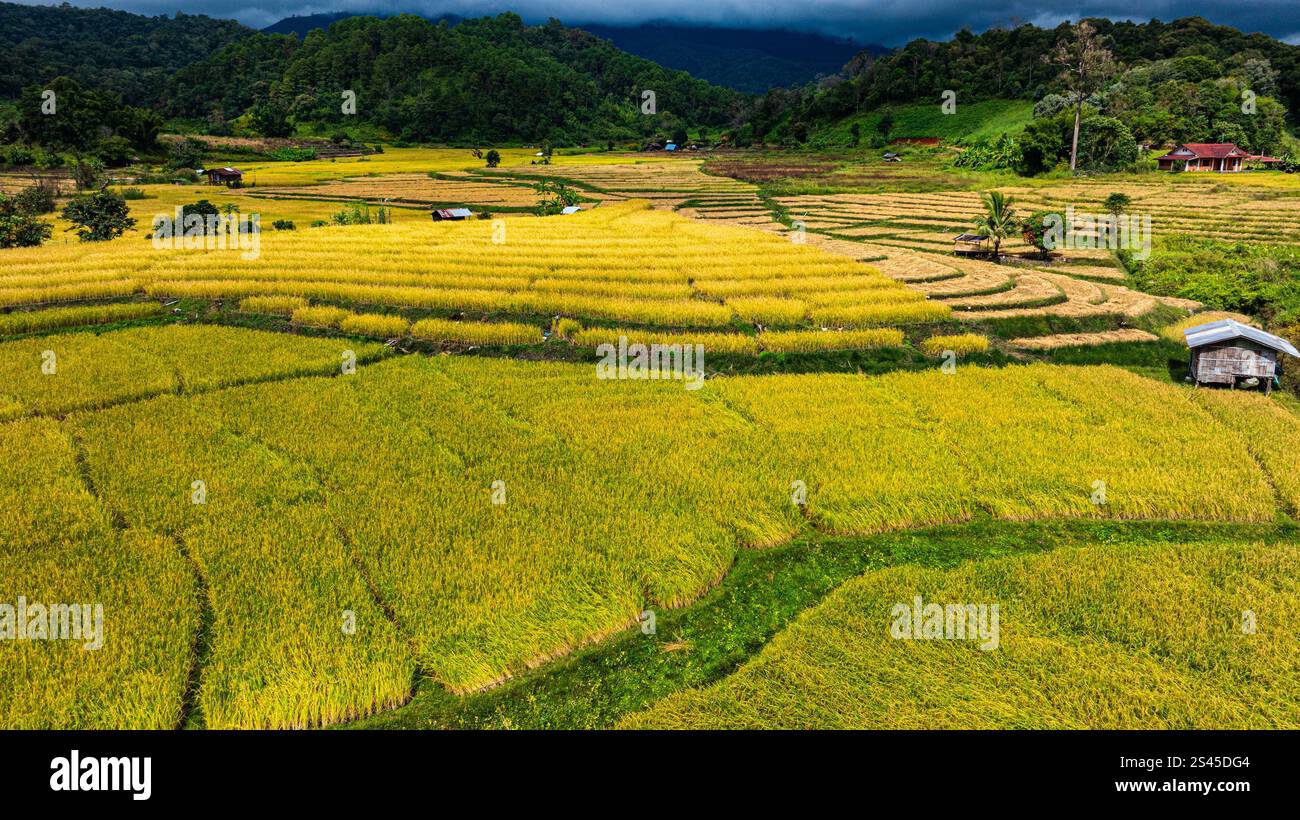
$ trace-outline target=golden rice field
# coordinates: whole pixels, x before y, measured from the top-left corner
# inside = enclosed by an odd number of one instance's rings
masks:
[[[627,340],[628,345],[641,344],[680,345],[691,344],[702,345],[707,355],[715,353],[802,352],[845,350],[863,350],[881,348],[901,348],[904,343],[903,331],[892,328],[877,328],[837,331],[768,331],[753,335],[734,333],[662,333],[641,331],[629,328],[591,328],[576,331],[570,337],[575,345],[593,347],[605,344],[618,345],[621,338]]]
[[[516,166],[465,175],[466,179],[482,180],[495,178],[503,182],[532,182],[542,178],[558,177],[580,184],[583,196],[611,200],[637,199],[649,201],[657,208],[680,209],[683,214],[699,220],[714,220],[734,225],[776,227],[771,211],[760,199],[757,187],[749,183],[703,173],[701,159],[658,158],[654,161],[643,161],[540,168],[531,166]]]
[[[780,544],[810,525],[829,533],[857,534],[985,516],[1268,521],[1300,501],[1296,416],[1257,395],[1204,396],[1108,367],[1063,368],[1044,365],[884,375],[785,375],[708,379],[699,391],[671,381],[601,380],[590,365],[418,354],[378,360],[382,347],[226,328],[170,326],[0,343],[3,372],[18,374],[0,441],[31,464],[0,479],[0,581],[6,594],[98,595],[105,603],[105,645],[94,654],[68,645],[0,644],[0,724],[8,726],[170,726],[185,718],[211,728],[312,726],[339,722],[405,702],[417,671],[455,693],[477,690],[624,628],[646,607],[690,603],[726,573],[740,549]],[[194,651],[199,610],[211,621],[202,658]],[[47,561],[33,546],[65,544],[66,560]],[[58,374],[41,374],[41,353],[59,351]],[[338,371],[345,344],[361,363],[353,374]],[[200,684],[186,710],[186,679],[194,666]],[[104,708],[81,710],[77,697],[89,691]],[[807,487],[804,505],[791,500],[796,481]],[[1057,583],[1081,573],[1040,572]],[[1097,481],[1105,484],[1105,504],[1094,503]]]
[[[7,269],[0,277],[0,307],[136,295],[242,300],[251,297],[284,297],[368,305],[591,318],[670,327],[721,328],[738,321],[768,325],[855,327],[946,319],[949,310],[864,265],[768,234],[724,225],[705,224],[628,202],[564,217],[440,223],[369,225],[262,232],[255,254],[243,249],[155,249],[151,242],[126,237],[107,244],[78,243],[6,252]]]
[[[1293,625],[1300,616],[1300,546],[1220,541],[1210,544],[1123,546],[1098,545],[968,563],[952,570],[900,567],[870,572],[847,583],[793,623],[744,666],[715,685],[674,694],[622,722],[623,728],[1073,729],[1294,728],[1300,724],[1300,669]],[[901,640],[891,634],[896,604],[911,607],[915,596],[942,605],[956,602],[999,606],[997,650],[985,651],[980,640]],[[1258,614],[1257,632],[1245,635],[1241,623],[1245,609]]]
[[[927,356],[987,352],[988,337],[919,325],[964,318],[1139,316],[1168,301],[1127,289],[1108,252],[1076,252],[1070,263],[1032,270],[952,257],[950,230],[967,228],[979,202],[972,191],[781,197],[779,207],[809,233],[790,235],[752,184],[702,173],[700,160],[663,155],[556,155],[551,166],[529,166],[533,150],[508,149],[495,170],[460,149],[395,149],[369,157],[240,166],[256,187],[144,186],[151,199],[129,201],[139,226],[111,243],[79,243],[60,231],[44,248],[3,251],[0,309],[0,403],[0,449],[17,468],[0,475],[0,600],[101,601],[104,647],[92,652],[67,642],[0,641],[0,725],[9,728],[284,728],[334,725],[406,704],[419,678],[455,694],[475,693],[630,627],[644,609],[686,606],[717,585],[743,550],[773,547],[809,531],[842,537],[988,518],[1273,522],[1300,510],[1300,416],[1259,394],[1183,389],[1112,367],[1016,366],[911,372],[707,377],[698,391],[671,380],[601,380],[594,365],[524,360],[607,344],[702,344],[709,355],[903,349],[910,339]],[[931,569],[909,566],[873,571],[842,586],[728,676],[624,718],[622,727],[1230,728],[1300,726],[1295,637],[1277,626],[1300,619],[1297,547],[1227,540],[1193,545],[1088,546]],[[1236,179],[1080,180],[1015,188],[1020,209],[1086,207],[1121,189],[1161,227],[1216,236],[1234,221],[1247,239],[1285,232],[1293,202]],[[1003,604],[1000,652],[956,641],[891,641],[889,607],[916,596]],[[258,252],[155,249],[146,237],[153,216],[202,198],[262,217]],[[574,180],[589,203],[579,215],[432,223],[424,203],[530,208],[538,178]],[[230,321],[287,326],[286,333],[165,322],[163,303],[189,297],[220,302]],[[353,200],[392,200],[394,224],[314,227]],[[1011,340],[1023,350],[1155,338],[1129,328]],[[543,345],[484,357],[399,352]],[[1242,609],[1261,611],[1259,635],[1239,635]],[[293,219],[297,230],[270,230],[273,219]],[[95,328],[140,319],[151,327]]]
[[[259,188],[253,196],[278,198],[299,196],[336,199],[361,199],[373,202],[385,201],[400,204],[437,204],[475,206],[487,208],[531,208],[536,206],[539,195],[530,185],[456,180],[432,178],[427,174],[392,174],[379,177],[365,177],[345,179],[307,187],[273,187]],[[590,199],[604,199],[600,194],[593,194]]]
[[[78,326],[97,325],[155,316],[163,312],[162,305],[154,301],[145,301],[64,307],[22,311],[0,314],[0,336],[16,335]]]
[[[933,356],[941,355],[949,351],[957,355],[984,352],[988,350],[989,341],[986,337],[975,334],[955,334],[953,335],[938,335],[929,337],[922,342],[921,347],[926,354]]]
[[[268,161],[240,165],[246,183],[258,186],[298,186],[319,184],[347,177],[374,175],[461,171],[484,168],[484,160],[473,156],[469,149],[419,148],[386,148],[384,153],[355,157],[344,157],[297,162]],[[542,169],[563,167],[567,170],[610,164],[625,164],[629,162],[629,155],[612,153],[568,154],[558,153],[552,156],[552,165]],[[534,158],[535,150],[512,148],[499,148],[502,166],[526,165]],[[662,160],[658,155],[635,156],[636,163],[653,163]]]
[[[359,363],[374,360],[384,352],[380,345],[342,340],[317,340],[285,335],[275,337],[275,344],[268,345],[264,336],[227,327],[179,326],[133,328],[101,334],[73,333],[25,339],[0,344],[0,370],[6,377],[0,388],[0,420],[32,415],[62,415],[76,410],[101,407],[163,394],[200,392],[238,384],[299,375],[330,375],[340,372],[344,350],[351,350]]]

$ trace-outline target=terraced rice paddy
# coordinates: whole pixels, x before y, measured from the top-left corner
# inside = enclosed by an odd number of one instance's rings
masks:
[[[1003,241],[1004,253],[1025,255],[1026,270],[953,257],[953,236],[971,229],[972,221],[982,208],[975,191],[934,191],[922,193],[818,194],[778,197],[776,201],[788,219],[810,232],[809,241],[837,253],[870,260],[882,271],[953,307],[955,316],[976,320],[1037,316],[1075,318],[1099,316],[1141,316],[1160,305],[1193,309],[1198,306],[1185,300],[1151,297],[1124,286],[1125,276],[1107,248],[1071,248],[1062,252],[1070,264],[1035,265],[1031,250],[1019,236]],[[1278,175],[1218,175],[1213,179],[1162,176],[1149,182],[1103,179],[1006,187],[1000,189],[1014,197],[1017,212],[1076,213],[1075,229],[1088,234],[1087,215],[1103,213],[1102,201],[1113,191],[1132,197],[1129,213],[1150,217],[1153,237],[1175,233],[1241,241],[1292,242],[1286,226],[1295,222],[1300,200],[1287,192]]]
[[[661,161],[538,169],[530,166],[505,168],[495,174],[486,173],[475,176],[495,176],[503,179],[532,180],[557,176],[581,184],[584,195],[590,192],[599,199],[647,199],[659,208],[679,209],[684,215],[703,220],[715,220],[742,226],[776,228],[770,209],[762,202],[754,185],[724,177],[702,173],[700,160],[671,159]]]
[[[978,201],[972,192],[781,197],[784,218],[805,223],[792,235],[752,184],[702,173],[698,159],[596,155],[527,166],[531,152],[507,151],[502,168],[485,170],[465,152],[406,150],[359,159],[255,166],[259,187],[237,191],[147,186],[154,199],[131,201],[143,224],[116,241],[3,252],[0,335],[35,334],[0,342],[0,449],[24,467],[0,477],[0,600],[101,601],[104,647],[91,653],[72,643],[0,642],[0,727],[308,727],[338,724],[401,707],[420,686],[470,697],[634,625],[643,611],[688,606],[720,582],[742,555],[813,535],[857,539],[942,523],[1078,519],[1115,528],[1178,519],[1261,529],[1300,509],[1300,420],[1284,405],[1253,394],[1185,390],[1112,367],[975,366],[965,357],[952,374],[919,356],[998,354],[1156,339],[1121,320],[1188,304],[1131,291],[1108,253],[1079,252],[1066,264],[1018,267],[952,257],[949,229],[967,227]],[[867,571],[812,608],[741,666],[623,719],[623,727],[1233,727],[1298,725],[1295,640],[1271,625],[1296,622],[1295,544],[1226,539],[1193,545],[1100,543],[1042,554]],[[523,358],[577,358],[619,339],[776,360],[931,365],[925,372],[708,376],[697,391],[672,381],[599,379],[593,366]],[[1279,230],[1258,189],[1179,180],[1155,185],[1082,181],[1021,189],[1022,208],[1096,201],[1120,189],[1173,225],[1217,231],[1217,207],[1262,231]],[[151,215],[200,198],[299,222],[297,231],[265,231],[256,259],[218,250],[155,250],[145,237]],[[572,216],[433,224],[424,208],[394,208],[395,224],[309,228],[351,200],[531,208],[537,178],[568,179],[599,206]],[[962,642],[891,641],[888,608],[916,596],[1004,602],[999,654]],[[1066,327],[1118,316],[1120,328],[1017,337],[989,352],[993,319],[1049,318]],[[288,333],[171,322],[161,305],[179,299],[183,323],[210,316]],[[1251,606],[1271,620],[1251,642],[1233,631]],[[61,334],[60,327],[139,321],[159,325]]]
[[[447,206],[474,206],[484,208],[531,208],[536,206],[539,196],[531,186],[501,182],[484,182],[455,179],[432,178],[427,174],[393,174],[380,177],[351,178],[309,187],[290,187],[260,188],[254,196],[275,198],[300,197],[335,199],[352,199],[408,205],[413,204]],[[591,199],[602,199],[601,195],[592,195]]]
[[[866,266],[766,234],[729,226],[706,225],[632,202],[565,217],[435,224],[368,225],[263,233],[256,259],[243,259],[239,250],[157,250],[149,243],[124,238],[104,246],[82,244],[13,251],[0,285],[0,307],[142,294],[160,298],[240,299],[272,296],[381,306],[577,317],[673,327],[720,328],[735,321],[796,326],[814,323],[854,326],[929,321],[946,317],[947,310]],[[835,310],[819,307],[834,292]]]
[[[417,671],[455,693],[477,690],[623,628],[647,606],[683,606],[717,582],[741,549],[779,544],[810,525],[829,533],[860,534],[978,516],[1272,520],[1279,503],[1300,503],[1300,488],[1277,478],[1296,471],[1297,419],[1259,396],[1230,396],[1233,405],[1204,405],[1183,391],[1110,368],[958,368],[957,373],[735,377],[708,381],[696,392],[671,382],[599,380],[588,365],[419,355],[375,362],[381,348],[356,349],[361,365],[352,375],[338,371],[339,347],[353,342],[207,327],[163,327],[0,343],[5,372],[20,374],[4,435],[7,448],[39,440],[40,464],[5,480],[3,573],[8,593],[91,594],[67,585],[65,563],[32,560],[22,545],[67,543],[66,550],[100,550],[122,557],[76,579],[105,588],[105,646],[89,659],[63,644],[35,659],[29,646],[1,646],[27,660],[0,665],[0,712],[7,726],[168,726],[184,720],[211,727],[308,726],[339,722],[405,702]],[[67,352],[57,376],[40,373],[41,348]],[[104,709],[75,711],[76,696],[92,687]],[[196,651],[198,612],[209,622],[202,652]],[[1247,429],[1279,444],[1242,445]],[[15,685],[35,670],[48,687]],[[1093,503],[1097,479],[1108,487],[1105,505]],[[47,504],[50,491],[77,497],[75,502]],[[791,502],[795,481],[807,490],[802,506]],[[188,701],[190,669],[201,683]]]

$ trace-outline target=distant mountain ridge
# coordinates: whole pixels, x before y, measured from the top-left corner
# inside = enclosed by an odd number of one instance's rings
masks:
[[[696,78],[744,92],[760,94],[773,88],[803,85],[825,76],[836,74],[859,53],[865,51],[873,55],[888,53],[889,49],[874,45],[865,46],[849,39],[785,30],[706,27],[682,25],[664,21],[655,21],[633,26],[618,26],[595,23],[569,24],[612,42],[622,51],[653,61],[667,68],[686,71]],[[337,12],[285,18],[263,29],[267,33],[292,34],[303,38],[311,29],[326,28],[334,22],[356,16],[388,16],[383,14],[352,12]],[[454,25],[465,19],[457,15],[449,14],[429,19]]]
[[[786,30],[723,28],[688,26],[664,22],[650,22],[634,26],[612,26],[592,23],[575,26],[611,41],[620,49],[674,69],[683,70],[700,79],[749,93],[761,94],[773,88],[804,85],[820,77],[837,74],[847,63],[864,50],[872,54],[888,53],[889,49],[875,45],[863,45],[849,39]]]
[[[286,17],[260,30],[267,33],[304,36],[312,29],[326,29],[335,22],[357,16],[373,16],[383,19],[394,15],[378,12],[333,12],[308,15]],[[446,22],[453,24],[466,19],[461,16],[453,14],[447,14],[436,17],[426,17],[433,22]]]

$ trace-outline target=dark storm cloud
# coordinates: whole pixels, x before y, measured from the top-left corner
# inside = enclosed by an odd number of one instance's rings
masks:
[[[991,5],[965,0],[685,0],[652,0],[648,2],[611,2],[607,0],[315,0],[267,0],[253,5],[245,0],[71,0],[75,6],[108,6],[144,14],[201,13],[216,17],[231,17],[260,28],[287,16],[346,10],[376,12],[414,11],[431,15],[451,13],[469,17],[512,10],[535,22],[552,16],[570,23],[593,22],[625,24],[657,19],[709,25],[782,27],[855,37],[858,41],[897,45],[917,37],[945,39],[964,26],[976,31],[1023,22],[1051,27],[1066,19],[1093,16],[1143,21],[1153,18],[1167,20],[1194,15],[1250,32],[1261,31],[1293,43],[1300,39],[1300,4],[1294,0],[1257,0],[1232,4],[1219,0],[1077,0],[1068,4],[1043,0],[1009,0]]]

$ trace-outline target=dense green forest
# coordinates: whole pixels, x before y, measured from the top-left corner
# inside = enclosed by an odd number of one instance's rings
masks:
[[[1057,69],[1043,59],[1057,41],[1068,34],[1068,24],[1047,30],[1027,24],[1012,28],[995,28],[978,35],[962,29],[948,42],[917,40],[890,54],[874,59],[865,56],[852,64],[845,81],[802,97],[805,117],[838,118],[887,103],[909,103],[940,98],[945,90],[953,90],[959,99],[971,101],[996,98],[1040,98],[1055,88]],[[1107,42],[1117,62],[1128,67],[1181,57],[1203,57],[1227,70],[1244,67],[1250,59],[1265,59],[1276,73],[1277,96],[1290,110],[1300,105],[1300,46],[1289,45],[1262,34],[1248,34],[1195,17],[1165,23],[1158,21],[1141,23],[1088,20]]]
[[[168,88],[166,114],[177,117],[233,118],[250,112],[258,131],[282,137],[295,122],[348,124],[340,102],[344,89],[356,92],[356,118],[380,126],[402,141],[485,142],[549,140],[560,144],[632,137],[686,126],[719,128],[732,125],[742,112],[744,96],[620,51],[607,41],[553,21],[541,26],[526,26],[518,15],[506,14],[448,25],[405,14],[391,18],[355,17],[309,33],[306,38],[260,33],[229,45],[205,60],[177,72]],[[655,114],[643,116],[641,104],[643,90],[655,92]]]
[[[1159,145],[1184,142],[1235,142],[1253,151],[1278,151],[1284,148],[1286,111],[1300,103],[1300,49],[1261,34],[1245,34],[1195,17],[1169,22],[1136,23],[1089,20],[1115,63],[1110,81],[1086,96],[1084,135],[1094,140],[1083,150],[1086,167],[1122,167],[1136,155],[1136,144]],[[836,81],[814,87],[772,91],[756,102],[740,139],[799,143],[855,115],[892,106],[930,102],[937,107],[948,91],[957,106],[990,99],[1034,100],[1036,115],[1019,144],[985,142],[967,162],[985,167],[1010,167],[1028,174],[1046,170],[1061,158],[1063,136],[1072,126],[1072,100],[1061,82],[1060,67],[1045,59],[1057,44],[1073,36],[1069,24],[1046,30],[1028,24],[1012,28],[996,28],[977,36],[963,29],[949,42],[916,41],[886,56],[859,55]],[[1252,92],[1252,105],[1243,106],[1245,90]]]
[[[68,6],[34,6],[0,3],[0,99],[15,99],[24,87],[50,82],[64,75],[83,85],[118,94],[129,104],[153,106],[161,102],[167,77],[176,70],[203,59],[216,50],[251,35],[252,30],[232,20],[218,20],[199,15],[185,15],[149,17],[106,9],[85,9]]]
[[[381,127],[398,140],[456,142],[550,142],[562,144],[667,134],[686,128],[730,128],[742,115],[747,97],[621,51],[607,41],[555,22],[529,27],[514,13],[461,22],[453,27],[407,14],[386,19],[355,16],[303,38],[255,32],[236,23],[195,16],[150,18],[103,10],[0,4],[0,30],[7,48],[0,64],[0,99],[43,90],[64,76],[89,93],[118,94],[123,103],[148,107],[168,118],[192,120],[211,133],[245,132],[266,136],[288,136],[300,125],[344,127],[355,122]],[[355,115],[344,113],[340,94],[347,89],[356,93]],[[643,91],[654,91],[654,112],[642,113]]]

